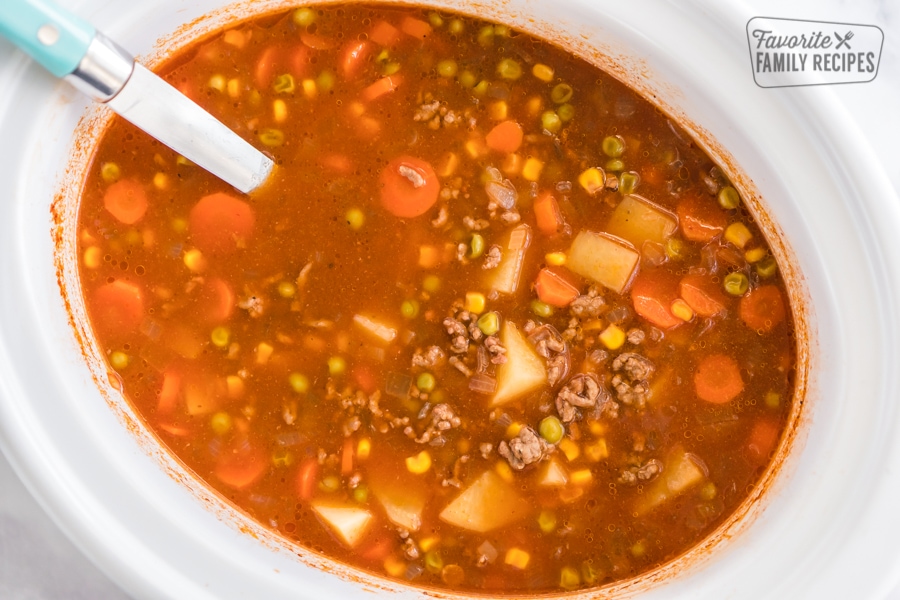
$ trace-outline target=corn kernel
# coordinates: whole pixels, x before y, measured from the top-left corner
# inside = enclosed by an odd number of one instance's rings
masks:
[[[513,483],[514,478],[512,470],[509,464],[503,461],[498,461],[495,465],[495,471],[505,482],[509,483]]]
[[[317,86],[315,80],[311,79],[304,79],[301,84],[303,89],[304,94],[307,98],[311,99],[315,97],[317,92]]]
[[[748,263],[755,263],[763,259],[767,254],[766,248],[759,247],[758,248],[754,248],[747,251],[744,256]]]
[[[102,263],[102,252],[100,248],[96,246],[90,246],[83,252],[83,263],[86,268],[91,269],[96,269],[100,267]]]
[[[168,188],[169,184],[169,177],[165,173],[161,172],[157,172],[153,178],[153,184],[156,188],[160,190],[164,190]]]
[[[670,309],[673,315],[686,322],[691,320],[694,315],[693,309],[683,299],[679,298],[671,302]]]
[[[536,63],[532,69],[533,75],[540,80],[545,82],[549,82],[553,80],[554,74],[554,70],[549,66],[542,63]]]
[[[584,449],[585,455],[591,462],[597,462],[608,457],[609,455],[608,447],[605,439],[599,439],[593,444],[586,445]]]
[[[428,552],[436,546],[440,540],[440,538],[436,536],[429,536],[419,540],[418,545],[421,550],[425,552]]]
[[[359,440],[357,445],[356,458],[361,461],[365,460],[369,457],[371,450],[371,440],[368,438],[363,438]]]
[[[238,78],[233,78],[227,81],[227,91],[229,96],[233,98],[239,98],[240,94],[240,82]]]
[[[520,422],[513,422],[507,427],[506,432],[506,437],[509,439],[513,438],[517,436],[521,430],[523,426]]]
[[[508,104],[502,100],[491,104],[488,108],[490,118],[497,121],[502,121],[506,119],[508,115]]]
[[[724,235],[725,239],[739,248],[743,249],[753,236],[747,227],[742,222],[735,222],[728,226]]]
[[[621,328],[614,324],[610,324],[599,336],[600,340],[607,349],[611,350],[615,350],[624,345],[626,338],[626,334]]]
[[[600,331],[605,329],[604,325],[604,321],[600,319],[591,319],[584,322],[582,326],[582,332],[589,332]]]
[[[568,437],[561,440],[558,447],[564,454],[569,462],[573,461],[579,457],[580,453],[580,449],[577,443]]]
[[[245,388],[244,382],[242,378],[236,375],[231,375],[226,377],[226,385],[229,398],[236,399],[243,395]]]
[[[526,110],[529,116],[535,117],[541,113],[543,109],[543,99],[539,96],[534,96],[527,101],[526,106]]]
[[[607,429],[605,424],[600,421],[594,420],[588,420],[588,426],[589,430],[592,435],[597,436],[603,435]]]
[[[385,560],[384,565],[385,571],[390,575],[394,577],[399,577],[405,573],[407,569],[406,563],[398,557],[391,555]]]
[[[224,92],[226,87],[227,82],[225,77],[219,74],[211,76],[208,82],[209,87],[216,90],[220,92]]]
[[[590,167],[581,173],[578,177],[578,182],[588,194],[593,195],[602,190],[605,184],[605,174],[599,169],[595,167]]]
[[[526,160],[522,168],[522,176],[529,181],[535,182],[539,179],[544,166],[543,162],[533,157]]]
[[[471,138],[465,143],[464,147],[467,153],[471,158],[476,159],[484,156],[487,152],[487,148],[483,139],[479,138]]]
[[[592,472],[588,469],[579,469],[581,470],[573,471],[570,475],[570,482],[576,485],[585,485],[591,482],[593,478]]]
[[[505,556],[504,562],[506,564],[522,570],[526,568],[530,560],[530,554],[524,550],[514,547],[508,550]]]
[[[565,265],[567,258],[566,254],[562,252],[553,252],[545,255],[545,260],[548,265],[555,266],[561,266]]]
[[[563,589],[572,590],[578,587],[581,583],[579,572],[574,567],[566,566],[561,569],[560,580],[560,585]]]
[[[464,308],[471,313],[478,314],[482,313],[485,309],[486,301],[484,294],[477,292],[466,292]]]
[[[432,464],[432,460],[429,452],[424,450],[413,457],[406,457],[406,464],[407,468],[411,473],[418,474],[423,474],[430,470]]]
[[[436,169],[436,174],[440,177],[449,177],[453,175],[458,167],[459,163],[459,156],[453,152],[448,152],[443,156]]]
[[[513,176],[517,175],[522,171],[523,161],[522,156],[517,153],[510,153],[505,156],[501,165],[501,171],[508,176]]]
[[[238,48],[243,48],[245,45],[248,37],[245,33],[234,30],[229,30],[224,33],[223,37],[223,41],[227,44],[234,46]]]
[[[280,99],[273,100],[273,117],[276,123],[281,123],[287,120],[287,106],[284,100]]]
[[[262,365],[266,364],[271,356],[274,350],[273,346],[265,342],[261,342],[256,349],[256,363]]]
[[[189,249],[184,254],[183,261],[190,271],[197,273],[203,272],[207,266],[207,262],[205,258],[198,249]]]

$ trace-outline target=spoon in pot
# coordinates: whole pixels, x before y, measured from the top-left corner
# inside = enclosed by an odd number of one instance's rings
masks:
[[[105,104],[121,116],[170,148],[244,193],[249,193],[265,181],[274,166],[271,160],[169,84],[135,61],[133,57],[87,22],[46,0],[0,0],[0,34],[9,39],[53,74],[64,79],[95,100]]]

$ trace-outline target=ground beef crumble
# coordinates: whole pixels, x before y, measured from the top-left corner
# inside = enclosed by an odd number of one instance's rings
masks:
[[[530,426],[524,426],[516,437],[508,442],[502,441],[498,446],[498,453],[507,460],[513,469],[521,470],[526,466],[540,461],[554,448],[544,440]]]

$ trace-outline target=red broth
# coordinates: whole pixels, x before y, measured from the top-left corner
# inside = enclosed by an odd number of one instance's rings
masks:
[[[641,574],[686,552],[728,518],[755,487],[787,425],[795,377],[794,325],[784,282],[763,234],[724,174],[674,122],[608,75],[543,41],[496,24],[431,11],[347,5],[267,15],[195,43],[161,66],[160,74],[278,162],[273,180],[251,197],[240,194],[118,119],[100,139],[86,182],[79,217],[80,276],[94,333],[136,411],[193,473],[259,522],[304,547],[369,571],[416,585],[497,593],[539,593],[595,587]]]

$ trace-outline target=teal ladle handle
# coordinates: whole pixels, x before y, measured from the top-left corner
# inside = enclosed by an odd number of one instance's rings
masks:
[[[48,1],[40,0],[0,0],[0,34],[9,39],[57,77],[62,77],[71,73],[78,67],[96,33],[95,29],[91,24]]]

